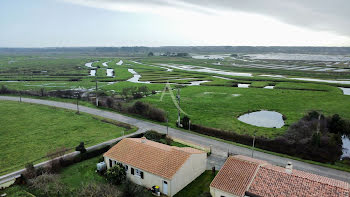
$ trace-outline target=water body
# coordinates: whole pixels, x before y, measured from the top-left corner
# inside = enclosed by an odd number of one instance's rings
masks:
[[[241,88],[249,88],[250,84],[238,84],[238,87]]]
[[[106,69],[106,73],[108,77],[113,77],[114,75],[114,69]]]
[[[118,65],[122,65],[123,63],[123,61],[121,60],[117,63],[115,64]]]
[[[210,82],[208,81],[193,81],[189,83],[192,83],[187,85],[191,86],[197,86],[202,84],[203,83]]]
[[[141,75],[140,75],[135,71],[133,70],[135,69],[128,69],[128,71],[134,75],[133,77],[127,80],[127,81],[135,83],[151,83],[148,81],[139,81],[140,77],[141,79]]]
[[[279,53],[269,53],[265,54],[250,54],[245,56],[249,56],[252,59],[264,59],[287,60],[295,60],[314,61],[350,61],[350,57],[345,56],[341,55],[326,55],[306,54],[297,54]]]
[[[274,86],[266,86],[263,88],[268,89],[274,89]]]
[[[108,62],[105,62],[101,64],[104,65],[102,66],[108,67]]]
[[[343,156],[342,154],[341,158],[346,157],[350,157],[350,139],[348,137],[344,136],[342,137],[343,147]]]
[[[350,95],[350,88],[345,88],[339,87],[343,92],[344,95]]]
[[[182,70],[199,72],[210,73],[218,74],[222,75],[235,76],[241,76],[252,77],[252,74],[250,73],[240,73],[236,72],[226,71],[223,70],[210,68],[197,66],[188,65],[184,65],[166,64],[161,64],[159,65],[169,67]]]
[[[345,81],[329,80],[318,79],[308,78],[288,78],[290,79],[299,80],[306,81],[321,82],[330,83],[345,84],[350,84],[350,81]]]
[[[98,62],[99,61],[95,61],[93,62],[89,62],[85,64],[86,67],[93,68],[97,68],[92,66],[92,65],[94,62]]]
[[[219,59],[223,60],[225,58],[231,56],[228,54],[224,54],[220,55],[198,55],[192,56],[192,58],[197,59]]]
[[[90,70],[90,76],[96,76],[96,70]]]
[[[233,79],[224,77],[218,76],[213,76],[213,77],[226,80],[235,80]]]
[[[260,127],[273,128],[279,128],[283,127],[284,123],[282,116],[280,113],[272,111],[267,111],[261,110],[263,111],[254,112],[242,115],[237,119],[245,123],[256,126]]]

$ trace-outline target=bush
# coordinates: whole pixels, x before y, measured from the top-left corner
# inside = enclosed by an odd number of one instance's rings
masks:
[[[161,134],[153,130],[148,130],[150,131],[146,131],[144,135],[144,137],[148,139],[149,140],[155,141],[157,142],[161,142],[159,141],[163,138],[163,134]]]
[[[26,179],[31,179],[35,177],[36,177],[36,171],[34,167],[33,163],[27,163],[25,166],[25,170],[24,174],[23,174]]]
[[[147,195],[144,188],[143,187],[132,182],[128,180],[126,180],[124,184],[123,190],[122,197],[146,197]]]
[[[116,185],[120,185],[126,178],[126,173],[125,168],[122,164],[118,163],[118,164],[107,170],[106,175],[107,180],[111,183]]]
[[[342,154],[341,137],[340,135],[330,135],[330,138],[322,138],[320,141],[320,146],[318,147],[312,144],[311,136],[308,138],[303,138],[303,140],[290,140],[284,136],[278,137],[274,139],[269,139],[262,137],[257,137],[255,141],[255,147],[270,151],[289,155],[298,157],[304,159],[312,160],[322,162],[328,162],[333,163],[339,160]],[[235,142],[251,146],[253,140],[252,136],[242,135],[232,132],[225,131],[217,129],[204,127],[200,125],[192,124],[191,126],[191,130],[202,134],[219,138],[226,140]],[[316,138],[316,142],[318,141]]]
[[[37,194],[38,192],[39,194],[39,196],[65,196],[67,190],[64,184],[63,185],[60,181],[59,175],[49,174],[45,173],[35,178],[30,181],[30,188],[35,189]]]
[[[165,141],[167,145],[171,145],[173,143],[173,139],[171,137],[167,136],[165,137]]]
[[[80,142],[80,143],[76,148],[75,150],[78,151],[80,151],[80,153],[85,153],[86,151],[84,144],[84,142]]]
[[[134,103],[134,105],[128,108],[128,112],[131,113],[137,114],[143,116],[152,120],[154,120],[162,122],[166,122],[166,113],[162,110],[154,107],[147,103],[143,103],[143,102],[138,101]]]
[[[121,192],[114,186],[110,184],[102,184],[94,183],[90,183],[86,185],[83,185],[78,195],[80,197],[119,197],[121,194]]]
[[[9,89],[4,85],[2,85],[0,90],[0,94],[6,94],[10,93]]]

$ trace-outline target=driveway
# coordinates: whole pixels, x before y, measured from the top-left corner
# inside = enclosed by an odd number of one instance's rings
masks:
[[[228,151],[233,154],[239,154],[249,156],[253,155],[251,149],[233,145],[233,144],[226,143],[209,138],[182,131],[177,129],[169,128],[169,136],[192,142],[199,145],[212,147],[212,155],[209,159],[208,164],[208,168],[211,168],[211,165],[215,165],[218,170],[221,167],[227,156]],[[254,153],[254,158],[265,160],[273,164],[281,166],[285,166],[289,160],[292,162],[294,168],[300,170],[336,179],[350,183],[350,173],[307,163],[290,159],[256,151]],[[167,130],[165,126],[137,119],[112,112],[104,111],[99,109],[91,108],[83,106],[79,106],[80,111],[83,112],[123,122],[137,127],[144,131],[147,130],[155,130],[162,133],[166,133]],[[74,110],[76,110],[76,105],[74,104],[54,101],[26,98],[22,98],[22,102],[39,104]],[[4,96],[0,96],[0,100],[19,101],[19,97]]]

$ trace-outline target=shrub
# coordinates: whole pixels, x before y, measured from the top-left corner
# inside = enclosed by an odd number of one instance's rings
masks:
[[[65,196],[65,194],[67,191],[65,186],[60,181],[59,175],[49,174],[45,173],[35,178],[30,181],[30,186],[31,188],[36,190],[36,194],[37,193],[41,194],[38,196]]]
[[[123,190],[122,197],[143,197],[147,196],[147,193],[143,191],[146,190],[141,186],[134,183],[128,180],[126,180],[124,184]]]
[[[9,89],[4,85],[2,85],[0,90],[0,94],[6,94],[10,93]]]
[[[122,164],[118,163],[118,164],[107,170],[106,175],[107,180],[111,183],[116,185],[120,185],[126,178],[126,173],[125,168]]]
[[[80,153],[85,153],[86,151],[84,144],[84,142],[80,142],[80,143],[76,148],[75,150],[78,151],[80,151]]]
[[[114,186],[110,184],[102,184],[94,183],[90,183],[86,185],[83,185],[80,191],[79,192],[78,196],[81,197],[119,197],[121,194],[121,192]]]
[[[155,141],[157,142],[161,142],[159,141],[163,138],[163,134],[161,134],[153,130],[148,130],[150,131],[146,131],[144,135],[144,137],[145,137],[149,140]]]
[[[185,116],[183,117],[181,122],[184,129],[188,129],[190,125],[190,118],[187,116]]]
[[[35,177],[36,175],[36,171],[34,167],[33,163],[27,163],[25,166],[25,170],[24,174],[23,174],[26,179],[31,179]]]
[[[165,137],[165,141],[167,145],[171,145],[173,143],[173,139],[171,137],[167,136]]]
[[[128,112],[140,115],[150,119],[162,122],[166,122],[166,113],[162,110],[154,107],[147,103],[144,103],[140,101],[138,101],[134,103],[134,105],[128,108]]]

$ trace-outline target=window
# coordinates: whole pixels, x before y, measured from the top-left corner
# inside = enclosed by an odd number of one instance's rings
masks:
[[[125,170],[127,173],[128,169],[128,165],[123,166],[125,167]]]
[[[132,174],[142,179],[144,179],[144,174],[141,170],[137,169],[135,169],[131,168],[131,174]]]
[[[112,167],[112,161],[113,160],[109,159],[109,166]]]
[[[141,177],[141,171],[138,169],[136,169],[135,174],[135,176],[137,176]]]

